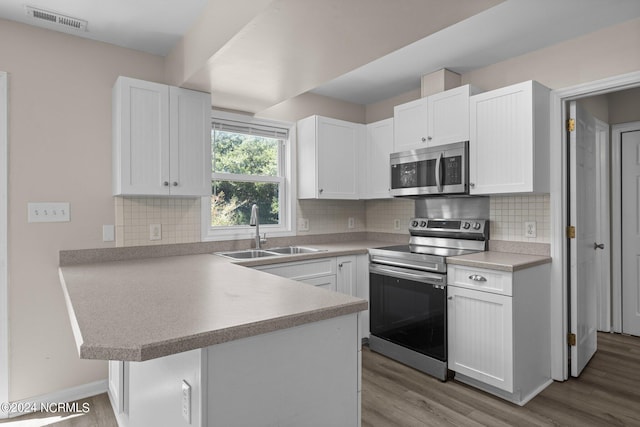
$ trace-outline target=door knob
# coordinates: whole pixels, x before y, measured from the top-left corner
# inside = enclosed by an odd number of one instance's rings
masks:
[[[604,249],[605,246],[604,243],[599,244],[596,242],[594,242],[594,250],[597,249]]]

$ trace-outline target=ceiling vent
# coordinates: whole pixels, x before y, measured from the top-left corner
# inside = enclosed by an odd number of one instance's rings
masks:
[[[86,31],[87,21],[63,15],[55,12],[37,8],[29,6],[25,6],[27,15],[35,19],[59,25],[69,29],[80,31]]]

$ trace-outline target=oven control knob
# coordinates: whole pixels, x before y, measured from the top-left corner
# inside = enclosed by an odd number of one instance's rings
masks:
[[[462,225],[463,228],[465,229],[469,229],[471,225],[469,222],[464,222]]]
[[[420,227],[424,227],[422,228],[426,227],[427,223],[426,221],[420,221]]]
[[[477,222],[475,222],[473,226],[473,227],[475,230],[479,230],[481,228],[481,224]]]
[[[419,223],[417,222],[419,221],[412,221],[411,226],[413,227],[417,227]]]

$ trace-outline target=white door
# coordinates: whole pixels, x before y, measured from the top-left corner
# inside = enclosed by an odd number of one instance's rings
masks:
[[[640,267],[640,212],[638,208],[640,200],[640,131],[622,133],[622,252],[622,329],[623,333],[640,336],[640,279],[639,275]]]
[[[7,182],[8,172],[7,167],[8,163],[7,154],[7,140],[8,136],[7,129],[8,106],[7,99],[7,73],[0,71],[0,402],[8,402],[9,387],[8,380],[9,369],[8,328],[7,251],[7,192],[8,194]],[[0,407],[0,419],[7,417],[8,413]]]
[[[597,216],[597,243],[603,245],[602,249],[596,251],[596,269],[599,273],[597,300],[598,310],[598,331],[611,332],[611,267],[610,263],[611,253],[610,237],[611,233],[610,216],[610,197],[609,190],[610,184],[609,163],[609,152],[610,148],[609,139],[609,125],[595,118],[596,132],[596,150],[597,154],[596,165],[597,184],[596,197],[598,207]]]
[[[569,135],[570,156],[569,175],[570,193],[569,216],[570,224],[575,226],[575,238],[570,239],[570,332],[576,336],[576,345],[571,346],[571,376],[578,376],[596,351],[597,347],[597,297],[598,279],[595,261],[595,245],[597,234],[597,211],[596,190],[597,186],[596,165],[596,143],[595,120],[574,101],[570,103],[570,117],[575,120],[575,128]]]

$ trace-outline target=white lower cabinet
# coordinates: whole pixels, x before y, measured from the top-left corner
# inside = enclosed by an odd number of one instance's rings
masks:
[[[115,411],[119,427],[146,427],[151,426],[198,427],[293,426],[308,425],[356,427],[360,425],[361,385],[359,379],[361,371],[361,347],[354,339],[357,333],[357,313],[350,314],[226,342],[204,348],[187,351],[142,362],[110,361],[109,397],[115,409],[123,390],[130,390],[125,411]],[[119,370],[126,373],[122,378],[115,372]],[[116,393],[111,388],[119,381]],[[191,390],[184,394],[184,385]]]
[[[276,275],[288,278],[312,285],[358,297],[369,301],[369,277],[368,270],[369,260],[367,254],[361,255],[350,255],[309,260],[265,265],[253,268]],[[369,337],[369,309],[359,312],[359,336],[361,340]]]
[[[509,272],[455,265],[448,265],[448,368],[454,372],[457,380],[482,389],[522,406],[551,383],[550,352],[549,263],[525,269]]]

